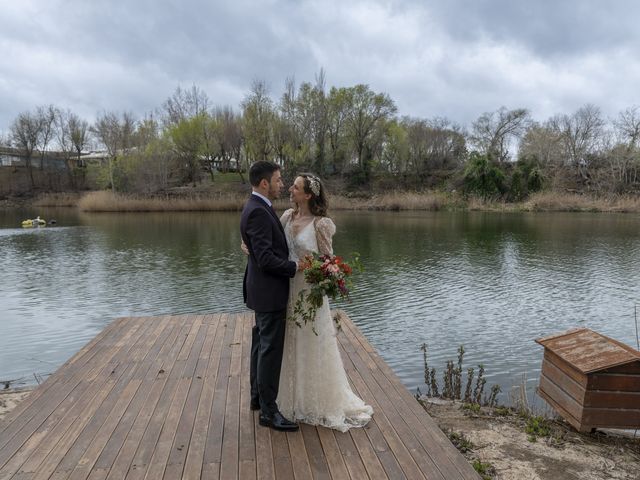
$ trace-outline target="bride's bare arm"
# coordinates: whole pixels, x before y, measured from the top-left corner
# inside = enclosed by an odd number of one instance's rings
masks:
[[[336,229],[335,225],[331,219],[327,217],[322,217],[315,220],[316,238],[317,240],[319,253],[323,255],[333,255],[332,238],[335,233]]]

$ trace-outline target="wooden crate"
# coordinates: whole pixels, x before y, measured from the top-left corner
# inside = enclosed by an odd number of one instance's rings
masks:
[[[640,428],[640,352],[620,342],[585,328],[579,328],[535,340],[545,348],[538,393],[546,401],[567,421],[576,429],[583,432],[599,427],[618,428]]]

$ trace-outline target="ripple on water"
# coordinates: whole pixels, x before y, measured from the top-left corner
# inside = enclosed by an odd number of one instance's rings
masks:
[[[542,350],[533,340],[537,337],[577,326],[586,326],[634,345],[633,306],[640,296],[640,219],[628,217],[621,223],[613,216],[485,215],[487,214],[410,213],[338,213],[335,251],[359,251],[366,271],[356,276],[351,302],[338,302],[409,388],[423,387],[422,343],[428,343],[429,365],[437,369],[439,379],[447,361],[456,359],[458,345],[465,345],[465,368],[484,363],[488,383],[500,383],[505,390],[526,375],[531,388],[538,377]],[[35,231],[0,229],[3,280],[0,284],[0,335],[4,347],[0,352],[0,379],[41,373],[59,366],[116,317],[243,310],[241,287],[245,259],[239,251],[237,215],[87,216],[82,226]]]

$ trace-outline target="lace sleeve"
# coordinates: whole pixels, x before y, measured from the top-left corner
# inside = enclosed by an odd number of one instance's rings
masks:
[[[328,254],[333,256],[332,241],[332,237],[336,230],[335,225],[331,219],[327,217],[320,217],[315,222],[316,236],[319,253],[324,255]]]
[[[280,221],[284,228],[285,225],[286,227],[286,225],[291,218],[292,212],[293,214],[293,209],[291,208],[285,211],[280,218]]]

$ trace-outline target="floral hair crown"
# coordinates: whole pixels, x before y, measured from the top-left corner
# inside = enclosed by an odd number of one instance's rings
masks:
[[[315,196],[319,196],[321,188],[320,181],[317,177],[309,175],[309,176],[305,177],[307,178],[309,182],[309,186],[311,190]]]

